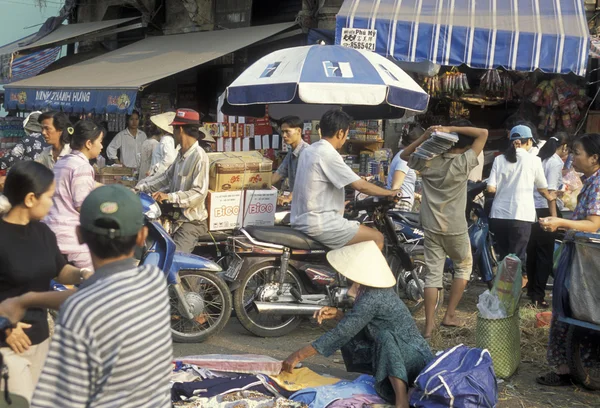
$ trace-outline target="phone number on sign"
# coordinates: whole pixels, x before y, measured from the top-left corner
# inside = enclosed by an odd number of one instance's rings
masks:
[[[354,42],[348,41],[344,41],[341,45],[355,49],[362,50],[375,51],[376,47],[374,43]]]

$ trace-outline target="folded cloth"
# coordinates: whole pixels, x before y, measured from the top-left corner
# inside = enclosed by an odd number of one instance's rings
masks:
[[[371,407],[376,404],[382,404],[387,405],[386,401],[377,395],[363,394],[358,394],[353,396],[350,398],[337,400],[330,404],[327,408],[356,408]]]
[[[301,367],[303,368],[293,370],[293,373],[283,372],[276,376],[269,376],[274,381],[281,387],[289,391],[298,391],[303,389],[335,384],[341,381],[340,379],[332,377],[326,377],[318,374],[306,367]]]
[[[187,399],[194,397],[210,398],[217,395],[223,395],[240,391],[252,390],[277,397],[284,397],[290,394],[277,386],[278,385],[267,377],[262,375],[242,375],[231,378],[217,378],[185,383],[174,383],[171,389],[171,397],[173,402]]]
[[[375,378],[369,375],[362,375],[353,381],[341,381],[335,384],[331,385],[306,389],[297,392],[290,397],[291,400],[307,404],[311,408],[316,408],[327,407],[335,401],[350,398],[358,394],[376,396],[375,383]]]

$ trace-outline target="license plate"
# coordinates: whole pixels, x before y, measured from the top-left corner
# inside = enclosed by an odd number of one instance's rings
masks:
[[[239,258],[236,257],[236,258],[232,260],[226,272],[225,273],[225,278],[232,281],[236,279],[237,279],[238,276],[240,271],[243,264],[243,259]]]

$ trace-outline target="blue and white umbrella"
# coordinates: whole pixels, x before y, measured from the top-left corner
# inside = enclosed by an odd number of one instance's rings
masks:
[[[247,69],[227,88],[223,113],[233,115],[258,116],[264,115],[265,107],[269,105],[269,115],[276,118],[288,113],[297,114],[302,105],[308,105],[317,111],[333,107],[341,107],[357,119],[381,119],[402,117],[405,110],[420,112],[427,108],[429,96],[413,79],[393,62],[373,52],[332,45],[312,45],[290,48],[276,51],[262,58]]]

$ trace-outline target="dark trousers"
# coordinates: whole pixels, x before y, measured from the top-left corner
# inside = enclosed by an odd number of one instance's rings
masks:
[[[544,301],[546,292],[546,285],[553,268],[553,260],[554,248],[556,236],[556,232],[547,232],[542,229],[539,223],[535,223],[532,227],[529,243],[527,249],[528,296],[534,301],[540,302]],[[549,209],[536,209],[538,218],[550,217],[550,213]]]
[[[192,253],[200,237],[205,236],[208,232],[208,225],[206,220],[203,221],[185,222],[177,229],[173,235],[173,239],[179,252],[188,253]]]
[[[496,247],[500,261],[510,254],[515,254],[521,260],[523,272],[525,275],[527,258],[527,247],[531,233],[532,223],[518,220],[494,219],[490,219],[490,229],[494,236]]]

